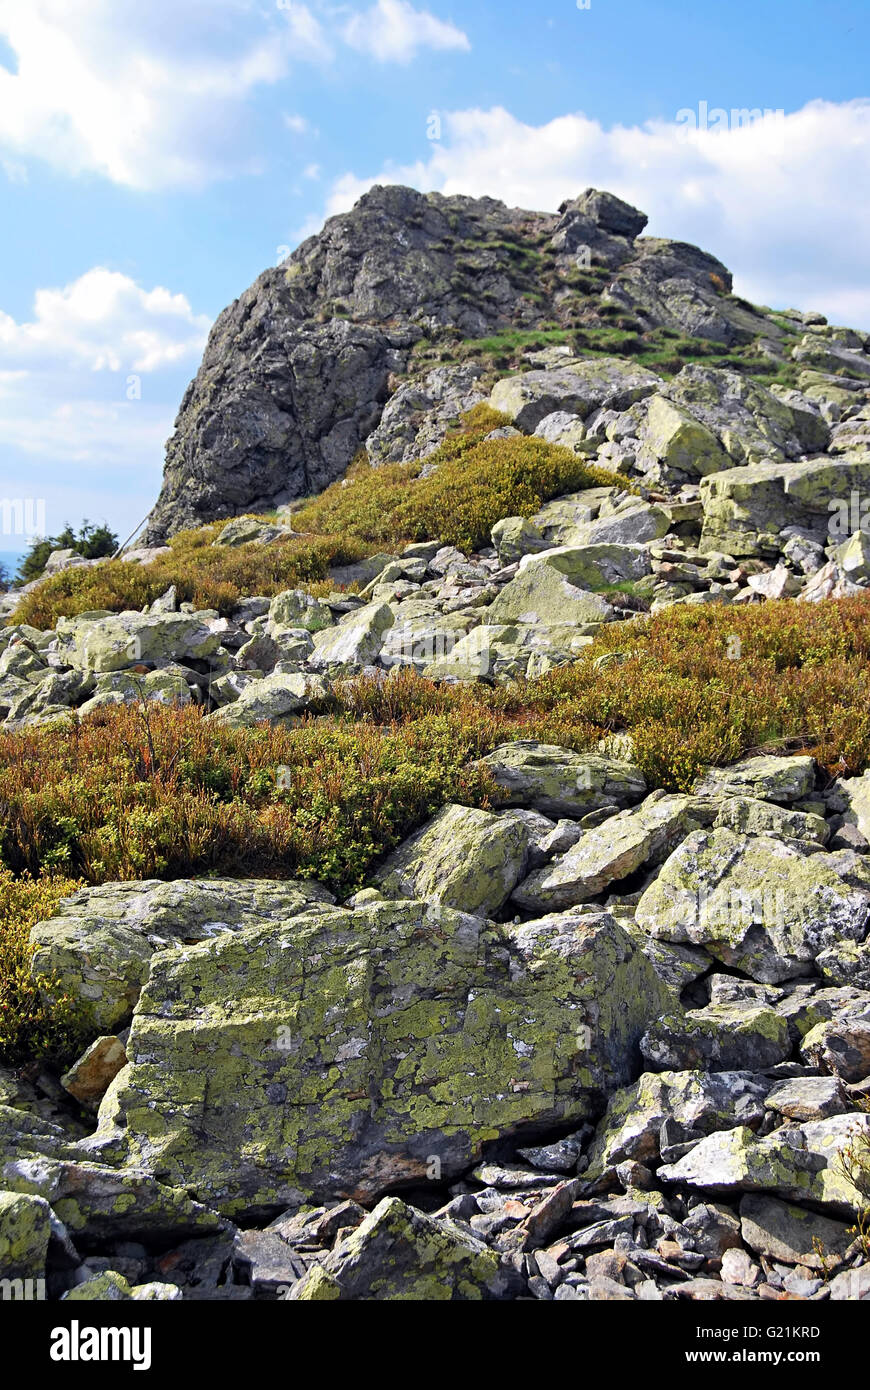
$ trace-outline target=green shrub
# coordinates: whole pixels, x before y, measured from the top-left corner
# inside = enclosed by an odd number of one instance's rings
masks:
[[[487,407],[475,407],[463,430],[447,437],[438,450],[424,460],[375,468],[367,462],[356,463],[344,478],[298,512],[293,520],[300,529],[353,536],[369,542],[398,546],[409,541],[438,540],[470,551],[488,544],[493,524],[507,515],[530,515],[555,496],[604,484],[628,489],[628,479],[592,465],[574,452],[534,437],[518,436],[488,440],[483,436],[508,419]],[[436,466],[435,471],[420,477],[424,465]]]
[[[34,880],[27,874],[17,879],[0,865],[0,1065],[14,1066],[44,1058],[71,1058],[82,1036],[76,1003],[56,984],[50,1009],[29,975],[33,951],[29,941],[29,930],[39,920],[52,916],[60,899],[75,891],[79,883],[60,875],[47,875]]]
[[[42,629],[54,627],[58,617],[99,609],[114,611],[140,610],[175,584],[180,601],[191,601],[199,608],[214,608],[226,616],[243,596],[260,595],[271,596],[287,588],[303,586],[322,593],[336,587],[326,581],[328,568],[352,563],[370,553],[372,548],[351,537],[327,536],[296,536],[264,546],[253,542],[234,547],[213,545],[213,541],[226,522],[219,522],[178,534],[169,542],[170,552],[146,566],[117,559],[89,569],[73,567],[49,578],[22,598],[12,619]]]

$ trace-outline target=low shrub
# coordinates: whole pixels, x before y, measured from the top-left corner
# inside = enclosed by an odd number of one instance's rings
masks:
[[[92,568],[72,568],[50,577],[22,598],[13,616],[13,622],[26,623],[44,630],[56,626],[57,618],[100,609],[112,611],[141,610],[175,584],[180,601],[193,602],[198,608],[216,609],[225,617],[242,597],[274,594],[291,587],[306,587],[317,593],[336,587],[325,580],[330,567],[350,564],[372,552],[370,547],[351,536],[294,536],[265,545],[253,542],[233,547],[212,545],[226,521],[180,533],[169,541],[170,551],[146,566],[117,559]]]
[[[29,976],[33,950],[29,942],[29,930],[39,920],[52,916],[60,899],[72,893],[80,884],[60,874],[48,874],[35,879],[26,874],[16,879],[8,869],[0,866],[0,1065],[15,1066],[42,1058],[70,1058],[82,1036],[76,1003],[57,986],[50,1007]]]
[[[590,464],[572,451],[526,435],[488,440],[484,435],[510,420],[487,407],[476,407],[465,419],[464,428],[448,436],[436,452],[417,462],[373,467],[366,461],[357,462],[343,479],[297,513],[294,523],[308,531],[353,536],[365,541],[396,546],[411,541],[438,540],[469,551],[487,545],[493,524],[507,515],[530,515],[555,496],[602,484],[628,488],[628,479]]]

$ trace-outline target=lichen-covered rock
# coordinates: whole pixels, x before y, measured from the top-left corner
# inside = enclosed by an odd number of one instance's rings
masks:
[[[524,872],[531,845],[529,831],[520,819],[454,804],[449,804],[389,856],[372,880],[385,896],[391,898],[421,898],[469,913],[492,916],[504,905]]]
[[[516,583],[528,572],[534,572],[545,567],[563,575],[575,587],[589,590],[642,579],[651,572],[651,561],[648,548],[641,543],[603,542],[586,544],[566,545],[551,549],[539,556],[528,556],[521,561]],[[589,529],[624,520],[630,521],[634,513],[630,511],[601,521],[589,522]]]
[[[845,801],[847,808],[843,816],[846,823],[853,825],[870,841],[870,769],[861,776],[838,780],[834,789]]]
[[[818,1023],[805,1034],[801,1046],[801,1053],[808,1062],[818,1065],[848,1083],[860,1083],[870,1076],[870,995],[865,1004],[838,1014],[835,1018]]]
[[[645,864],[659,862],[697,825],[691,818],[692,798],[674,795],[650,798],[638,808],[621,812],[605,821],[603,825],[586,831],[575,845],[548,865],[530,874],[514,892],[514,901],[526,910],[535,911],[569,907],[597,896],[613,882],[626,878]]]
[[[124,1276],[111,1269],[99,1274],[95,1274],[61,1295],[62,1301],[176,1301],[183,1297],[182,1290],[175,1284],[155,1281],[132,1287]]]
[[[771,1083],[749,1071],[691,1071],[644,1073],[636,1083],[615,1093],[610,1099],[589,1151],[589,1165],[585,1175],[589,1181],[628,1159],[643,1163],[658,1160],[661,1125],[670,1118],[685,1130],[703,1135],[730,1128],[737,1123],[756,1130],[764,1118],[764,1101]]]
[[[492,527],[491,536],[492,544],[496,549],[500,563],[504,566],[510,565],[526,555],[546,551],[549,547],[549,543],[531,518],[519,516],[510,516],[500,520]]]
[[[423,1181],[435,1168],[445,1180],[468,1169],[490,1139],[584,1120],[610,1091],[632,1079],[641,1032],[672,998],[642,954],[607,914],[554,916],[516,928],[491,926],[479,918],[407,901],[377,903],[256,928],[156,956],[134,1018],[127,1050],[132,1062],[113,1082],[100,1110],[100,1141],[228,1213],[269,1216],[305,1200],[348,1197],[367,1203],[403,1182]]]
[[[69,1236],[84,1246],[114,1239],[181,1239],[224,1231],[226,1224],[215,1212],[192,1200],[185,1190],[163,1184],[143,1167],[115,1168],[111,1145],[105,1146],[112,1163],[101,1162],[102,1146],[91,1139],[74,1142],[58,1126],[33,1115],[0,1107],[0,1187],[6,1201],[10,1193],[43,1200],[39,1211],[49,1210],[50,1232],[70,1250]]]
[[[519,740],[498,747],[482,760],[500,789],[505,806],[529,806],[547,815],[578,819],[605,806],[627,807],[641,800],[647,792],[646,781],[640,769],[628,762],[527,740]]]
[[[219,708],[208,717],[218,723],[235,728],[263,722],[278,724],[297,715],[311,704],[328,696],[329,690],[327,683],[320,676],[302,671],[292,672],[276,671],[261,679],[247,684],[241,689],[237,699]]]
[[[60,902],[54,916],[33,926],[29,939],[36,948],[31,975],[38,983],[46,976],[57,975],[60,989],[79,1000],[85,1021],[97,1032],[109,1033],[128,1022],[154,952],[184,942],[195,942],[265,920],[278,921],[335,900],[320,884],[311,881],[205,879],[165,882],[154,880],[120,882],[84,888]]]
[[[765,1102],[765,1108],[773,1110],[789,1119],[801,1121],[823,1119],[846,1112],[850,1107],[845,1091],[840,1081],[831,1077],[809,1075],[804,1077],[794,1077],[778,1083],[772,1087]]]
[[[787,1022],[771,1008],[735,1003],[721,1003],[686,1012],[666,1014],[655,1020],[641,1041],[641,1052],[649,1065],[665,1070],[685,1070],[698,1068],[707,1070],[730,1071],[753,1068],[763,1070],[787,1059],[793,1051]]]
[[[815,764],[812,758],[804,756],[785,757],[760,755],[740,761],[729,766],[709,768],[695,784],[695,795],[751,797],[755,799],[787,804],[806,799],[812,794],[815,780]]]
[[[818,541],[826,541],[831,517],[831,504],[849,496],[854,489],[863,495],[870,486],[870,458],[841,459],[822,457],[793,463],[759,462],[719,472],[703,479],[700,484],[704,518],[700,547],[702,553],[722,552],[739,557],[780,552],[780,532],[787,526],[803,527]]]
[[[394,613],[384,602],[374,601],[348,614],[332,627],[316,633],[309,665],[318,670],[334,667],[371,665],[376,661],[382,648],[384,635],[394,622]]]
[[[486,621],[491,624],[517,623],[546,626],[572,624],[582,626],[613,620],[616,615],[612,606],[604,597],[585,588],[581,582],[574,583],[566,575],[561,565],[552,560],[555,551],[547,551],[540,555],[526,557],[518,574],[504,588],[486,611]]]
[[[172,661],[207,658],[217,651],[227,624],[214,613],[123,613],[94,618],[87,614],[72,618],[59,618],[57,625],[57,652],[63,661],[75,669],[97,673],[120,671],[142,662],[160,666]]]
[[[545,417],[557,411],[573,414],[585,419],[597,409],[624,410],[634,402],[663,386],[662,379],[641,366],[616,358],[606,357],[574,361],[564,367],[548,370],[527,372],[499,380],[491,391],[490,402],[494,408],[508,415],[517,428],[531,434]]]
[[[360,1300],[473,1301],[503,1299],[522,1284],[512,1266],[502,1263],[495,1252],[448,1221],[438,1221],[393,1197],[385,1197],[346,1240],[294,1286],[289,1299],[303,1301]]]
[[[721,442],[727,454],[739,464],[759,463],[763,460],[798,459],[801,455],[826,448],[830,432],[819,416],[790,407],[757,382],[738,372],[689,363],[661,393],[678,406],[682,407],[709,429]]]
[[[43,1198],[21,1192],[0,1191],[0,1279],[40,1279],[44,1277],[47,1251],[51,1234],[51,1212],[48,1204]]]
[[[647,475],[670,482],[685,479],[696,479],[732,466],[732,461],[711,429],[684,408],[656,393],[631,410],[638,412],[640,448],[636,465]]]
[[[385,405],[378,427],[366,438],[365,449],[370,461],[376,467],[384,464],[419,460],[434,451],[442,441],[449,427],[466,411],[486,398],[478,383],[483,369],[474,363],[457,366],[435,368],[420,380],[414,380],[401,384]]]
[[[848,1217],[867,1205],[867,1196],[856,1188],[844,1170],[841,1156],[857,1135],[870,1136],[870,1114],[843,1115],[777,1130],[759,1140],[750,1129],[743,1126],[705,1137],[677,1162],[659,1169],[660,1181],[716,1192],[767,1192],[789,1201],[810,1203],[834,1214]]]
[[[800,840],[819,845],[825,845],[830,837],[830,829],[823,816],[790,810],[753,797],[729,797],[723,801],[719,807],[714,824],[714,828],[726,828],[745,835],[772,835],[782,838]]]
[[[572,548],[640,547],[665,536],[670,529],[670,522],[665,508],[627,497],[624,504],[589,521],[565,530],[559,542],[553,542],[561,548]],[[608,575],[615,564],[617,579],[635,579],[650,571],[643,564],[643,555],[636,554],[631,557],[611,557],[601,556],[601,563],[598,569],[602,583],[616,582]],[[590,554],[589,559],[594,562],[595,557]]]
[[[296,589],[283,591],[272,598],[269,608],[267,630],[271,634],[288,629],[302,629],[313,632],[332,626],[334,620],[330,608],[303,590]]]
[[[227,523],[220,531],[212,544],[216,546],[234,547],[250,543],[267,544],[281,537],[292,534],[289,529],[270,524],[252,516],[241,516]]]
[[[870,865],[848,850],[827,854],[795,840],[783,841],[764,835],[745,837],[725,828],[691,833],[669,858],[638,904],[637,923],[652,935],[663,940],[701,945],[718,959],[760,981],[775,982],[811,972],[818,953],[843,938],[862,943],[870,928]]]

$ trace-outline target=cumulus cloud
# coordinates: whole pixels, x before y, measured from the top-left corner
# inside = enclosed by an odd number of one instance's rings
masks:
[[[40,476],[75,493],[76,483],[62,472],[71,462],[81,466],[83,479],[90,469],[109,493],[125,472],[136,478],[147,476],[152,490],[159,478],[163,444],[171,429],[181,390],[201,354],[210,323],[207,317],[195,314],[184,296],[159,287],[146,291],[124,275],[98,266],[63,288],[43,288],[36,293],[32,315],[22,323],[0,312],[0,444],[4,457],[4,489],[8,495],[27,493],[30,473],[26,460],[35,456],[40,459]]]
[[[0,310],[0,361],[26,366],[33,363],[37,370],[49,363],[76,369],[150,372],[196,356],[202,351],[211,321],[206,316],[194,314],[186,297],[159,286],[147,292],[122,273],[96,266],[64,288],[39,289],[35,294],[33,319],[19,324]]]
[[[657,121],[640,126],[606,128],[581,113],[564,115],[538,127],[522,122],[502,108],[441,112],[442,140],[429,146],[425,157],[410,165],[388,165],[369,177],[348,173],[333,184],[326,215],[346,210],[373,183],[405,183],[423,190],[494,196],[516,206],[551,210],[589,185],[611,190],[650,214],[648,233],[693,242],[718,255],[734,272],[737,291],[758,302],[820,309],[833,320],[870,330],[870,289],[866,282],[866,247],[870,238],[870,100],[843,102],[813,101],[794,113],[724,130]]]
[[[103,0],[0,0],[0,40],[15,60],[0,66],[0,167],[8,178],[21,178],[30,159],[44,160],[67,173],[95,172],[119,184],[142,190],[171,187],[198,188],[218,178],[261,171],[264,139],[255,103],[260,92],[288,80],[297,64],[330,64],[342,40],[353,48],[388,61],[406,62],[422,48],[468,47],[463,33],[403,0],[381,0],[366,14],[300,0],[183,0],[148,0],[145,4]],[[309,128],[304,115],[285,116],[286,127],[298,135]]]
[[[346,44],[383,62],[393,61],[404,63],[414,58],[420,49],[451,50],[469,51],[471,46],[466,34],[451,23],[443,21],[424,10],[417,10],[406,0],[379,0],[367,11],[351,16],[341,32]]]

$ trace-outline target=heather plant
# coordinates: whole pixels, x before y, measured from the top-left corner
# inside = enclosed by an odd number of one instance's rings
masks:
[[[306,587],[318,594],[336,587],[327,581],[329,567],[350,564],[370,553],[371,548],[352,537],[295,535],[263,546],[254,542],[232,547],[212,544],[226,522],[217,522],[198,529],[178,533],[169,543],[169,551],[146,566],[118,559],[93,568],[72,568],[50,577],[21,599],[13,619],[43,629],[55,626],[57,618],[100,609],[111,611],[140,610],[174,585],[180,601],[191,601],[199,608],[214,609],[226,616],[242,597],[258,594],[269,596],[291,587]]]
[[[581,659],[536,680],[503,685],[438,685],[405,669],[378,681],[350,679],[295,725],[229,729],[206,719],[198,708],[154,707],[145,730],[137,707],[103,708],[82,722],[74,715],[59,725],[0,734],[0,800],[3,804],[2,861],[16,872],[62,871],[91,881],[209,874],[314,876],[342,893],[362,884],[377,860],[448,800],[483,806],[497,803],[497,791],[474,760],[513,738],[535,739],[583,751],[614,734],[629,734],[633,755],[651,787],[688,790],[705,764],[724,764],[755,751],[807,751],[833,774],[862,772],[870,763],[870,599],[862,597],[817,605],[771,604],[743,609],[677,607],[604,628]]]
[[[52,916],[58,902],[79,887],[77,882],[61,874],[49,873],[33,879],[28,873],[16,879],[8,869],[0,866],[0,1065],[15,1066],[45,1057],[58,1058],[73,1055],[81,1036],[76,1003],[55,981],[45,982],[52,995],[50,1006],[29,975],[34,948],[29,943],[29,930],[39,920]]]
[[[488,407],[478,407],[465,418],[465,427],[448,436],[437,451],[413,463],[374,467],[364,458],[355,463],[344,478],[298,512],[294,521],[301,529],[356,537],[362,540],[396,546],[408,541],[438,540],[471,551],[488,544],[492,526],[504,516],[534,514],[547,499],[602,484],[630,490],[628,479],[590,463],[572,451],[538,438],[518,435],[487,440],[486,433],[510,421]]]

